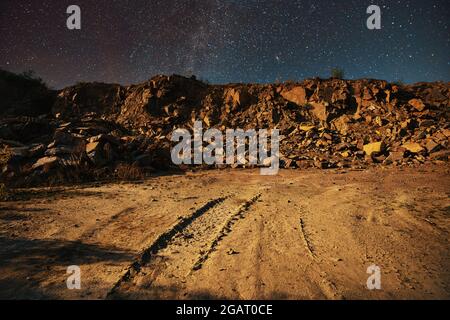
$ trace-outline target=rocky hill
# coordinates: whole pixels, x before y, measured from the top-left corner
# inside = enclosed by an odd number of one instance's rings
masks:
[[[195,120],[202,120],[204,128],[213,127],[220,129],[247,129],[278,128],[281,134],[281,168],[362,168],[373,165],[417,165],[428,162],[443,163],[448,162],[450,84],[441,82],[400,85],[378,80],[309,79],[298,83],[209,85],[190,77],[158,75],[143,83],[126,87],[117,84],[83,83],[55,92],[48,90],[33,91],[33,99],[25,98],[31,91],[10,89],[19,86],[9,79],[0,78],[0,89],[2,105],[0,109],[1,181],[11,185],[34,185],[118,177],[124,179],[141,177],[147,173],[161,170],[176,169],[170,159],[170,133],[177,128],[191,128]]]

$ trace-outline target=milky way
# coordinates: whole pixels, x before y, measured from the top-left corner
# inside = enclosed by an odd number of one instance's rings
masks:
[[[0,27],[1,33],[0,68],[16,72],[32,69],[53,87],[58,88],[82,81],[99,81],[126,84],[140,82],[156,74],[171,74],[194,75],[212,83],[245,82],[270,82],[301,79],[315,76],[328,77],[333,67],[343,68],[346,78],[374,78],[406,82],[450,80],[450,39],[448,25],[450,18],[450,2],[446,0],[413,1],[361,0],[321,1],[303,0],[203,0],[191,1],[169,0],[79,0],[39,1],[1,0],[0,5]],[[81,7],[82,30],[68,30],[66,26],[66,8],[73,3]],[[380,5],[382,12],[382,30],[367,30],[367,7],[372,4]]]

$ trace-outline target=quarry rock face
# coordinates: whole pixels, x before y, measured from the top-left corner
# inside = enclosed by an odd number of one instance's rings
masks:
[[[75,117],[88,113],[95,113],[99,115],[103,115],[109,117],[118,113],[120,110],[122,104],[123,92],[124,91],[122,87],[118,85],[97,83],[81,83],[63,90],[59,92],[52,107],[52,114],[60,118]]]
[[[126,87],[114,84],[83,83],[58,91],[47,112],[39,115],[15,116],[5,112],[0,115],[1,180],[13,184],[35,184],[120,176],[130,172],[135,176],[156,170],[177,169],[170,161],[171,134],[177,127],[192,130],[194,121],[201,120],[204,128],[217,128],[223,132],[227,129],[279,129],[282,137],[280,144],[281,168],[362,168],[375,165],[416,165],[428,162],[439,163],[448,161],[450,83],[419,83],[411,85],[398,85],[378,80],[308,79],[298,83],[209,85],[192,78],[158,75],[143,83]]]

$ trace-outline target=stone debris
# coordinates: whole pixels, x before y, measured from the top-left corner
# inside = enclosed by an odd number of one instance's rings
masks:
[[[374,142],[376,143],[372,143],[365,145],[364,145],[363,149],[365,153],[369,156],[371,156],[374,154],[378,154],[382,152],[383,143],[381,142]]]
[[[179,127],[192,131],[194,121],[202,119],[204,128],[231,129],[279,129],[282,139],[280,145],[281,168],[363,168],[376,165],[413,166],[427,162],[438,163],[447,162],[450,128],[448,119],[450,95],[449,83],[419,83],[411,85],[398,85],[378,80],[309,79],[298,83],[208,85],[194,78],[158,75],[143,83],[126,87],[114,84],[83,83],[51,93],[46,92],[44,97],[54,96],[49,107],[38,106],[44,111],[37,115],[31,111],[24,116],[29,105],[21,106],[19,114],[14,114],[14,108],[0,110],[0,149],[1,181],[15,185],[51,184],[86,180],[109,179],[117,175],[126,176],[126,171],[149,173],[159,170],[190,169],[195,167],[176,166],[170,161],[171,133]],[[6,99],[11,107],[15,97]],[[253,167],[235,164],[231,167]],[[205,164],[195,168],[208,168]]]
[[[421,152],[425,149],[418,143],[414,142],[409,142],[404,144],[401,146],[410,152],[416,154]]]

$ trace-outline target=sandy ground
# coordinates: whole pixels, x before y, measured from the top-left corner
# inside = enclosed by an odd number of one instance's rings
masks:
[[[0,202],[0,299],[11,299],[249,299],[450,299],[450,248],[449,244],[450,212],[450,178],[448,165],[411,169],[372,169],[364,171],[282,171],[275,177],[261,177],[258,170],[228,170],[155,177],[139,183],[94,184],[71,187],[19,190],[15,202]],[[81,267],[81,290],[67,290],[67,268],[70,264]],[[368,290],[366,283],[369,276],[366,269],[372,265],[379,265],[381,273],[381,290]]]

